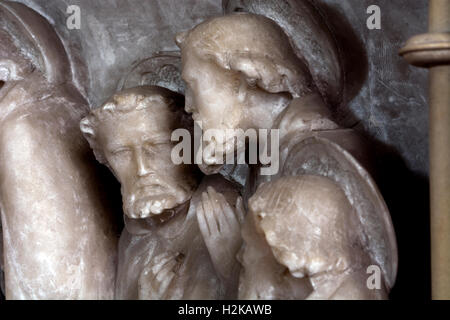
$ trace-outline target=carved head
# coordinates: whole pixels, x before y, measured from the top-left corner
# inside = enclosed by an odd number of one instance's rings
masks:
[[[182,52],[182,77],[186,84],[186,96],[185,107],[186,111],[193,114],[194,121],[202,121],[203,129],[243,129],[264,127],[271,128],[273,115],[280,111],[277,98],[282,97],[291,98],[305,95],[311,91],[313,86],[310,74],[306,66],[296,55],[289,39],[280,26],[270,19],[260,15],[244,13],[238,13],[210,19],[198,25],[190,31],[177,35],[176,40]],[[226,143],[221,140],[214,143]],[[207,164],[209,159],[204,159]]]
[[[90,115],[82,120],[80,126],[83,133],[93,149],[98,161],[108,166],[112,171],[121,184],[121,189],[125,214],[131,218],[144,218],[161,214],[164,210],[174,208],[189,200],[197,184],[195,173],[190,165],[175,165],[171,159],[171,151],[174,145],[171,141],[171,134],[174,129],[190,127],[191,123],[183,110],[183,100],[179,95],[161,87],[144,86],[124,90],[114,95],[100,107],[92,111]]]
[[[352,207],[341,188],[330,179],[318,176],[299,176],[297,177],[286,177],[261,185],[249,202],[249,213],[242,231],[245,244],[240,259],[245,271],[241,280],[240,295],[247,298],[260,296],[269,292],[276,293],[278,288],[285,282],[291,282],[300,278],[309,277],[323,273],[343,272],[350,267],[357,267],[360,259],[366,258],[360,238],[362,233]],[[263,272],[254,269],[263,264],[267,267]],[[273,275],[278,275],[278,279]],[[259,279],[254,279],[256,275]]]

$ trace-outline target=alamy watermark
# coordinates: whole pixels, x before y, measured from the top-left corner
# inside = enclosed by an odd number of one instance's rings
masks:
[[[66,25],[69,30],[77,30],[81,29],[81,10],[79,6],[75,5],[69,5],[66,10],[66,14],[68,14],[67,20],[66,21]]]
[[[67,18],[66,25],[69,30],[77,30],[81,29],[81,8],[77,5],[68,5],[66,9]],[[381,30],[381,8],[377,5],[371,5],[367,7],[366,12],[369,16],[366,21],[366,25],[369,30]]]
[[[367,28],[370,30],[380,30],[381,28],[381,10],[379,6],[375,5],[372,5],[367,8],[367,12],[370,16],[368,18],[366,22]]]
[[[203,131],[202,122],[196,122],[194,129],[194,137],[192,140],[191,131],[184,129],[177,129],[172,132],[171,139],[174,142],[180,142],[172,149],[171,158],[174,164],[203,164],[212,165],[235,164],[261,164],[260,175],[274,175],[278,173],[279,167],[279,129],[248,129],[245,131],[242,129],[208,129]],[[195,156],[192,158],[192,150]],[[248,158],[248,162],[246,162],[246,154]]]
[[[380,267],[376,265],[371,265],[367,268],[366,273],[371,275],[367,278],[366,285],[369,290],[380,290],[381,288],[381,272],[382,272]]]

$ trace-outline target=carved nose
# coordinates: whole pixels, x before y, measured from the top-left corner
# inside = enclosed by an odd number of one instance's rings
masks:
[[[140,151],[136,151],[136,158],[137,172],[139,177],[145,176],[151,174],[152,172],[152,171],[146,164],[142,156],[142,152]]]
[[[151,173],[152,172],[145,167],[147,166],[145,166],[141,163],[138,168],[138,176],[143,177],[141,176],[145,176]]]

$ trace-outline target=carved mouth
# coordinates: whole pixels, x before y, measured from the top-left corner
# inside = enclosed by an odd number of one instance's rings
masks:
[[[129,212],[129,216],[133,218],[145,218],[149,217],[153,215],[160,215],[164,210],[171,209],[177,205],[176,199],[172,196],[152,196],[141,198],[130,204],[131,206],[131,212]]]
[[[148,196],[159,196],[165,194],[167,194],[170,189],[170,187],[163,185],[159,183],[145,183],[139,182],[135,185],[133,193],[131,193],[135,194],[136,198],[142,198]]]
[[[186,201],[187,194],[183,191],[167,188],[158,184],[154,184],[150,185],[144,186],[141,187],[130,195],[125,203],[124,210],[127,215],[132,218],[146,218],[155,215],[159,215],[169,209],[172,209]]]

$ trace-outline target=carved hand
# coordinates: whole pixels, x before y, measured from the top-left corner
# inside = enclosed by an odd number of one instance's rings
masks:
[[[211,257],[212,261],[217,272],[222,281],[227,281],[232,278],[238,269],[238,264],[236,255],[242,244],[241,231],[241,224],[244,218],[244,211],[242,198],[238,197],[236,203],[236,209],[233,209],[222,194],[217,193],[212,187],[208,187],[207,191],[202,193],[202,200],[197,209],[197,217],[200,229]]]
[[[178,292],[174,287],[174,281],[178,276],[177,274],[182,265],[184,256],[180,253],[173,253],[169,252],[156,256],[143,270],[138,281],[139,289],[139,299],[146,300],[178,299],[181,299],[183,292]]]

